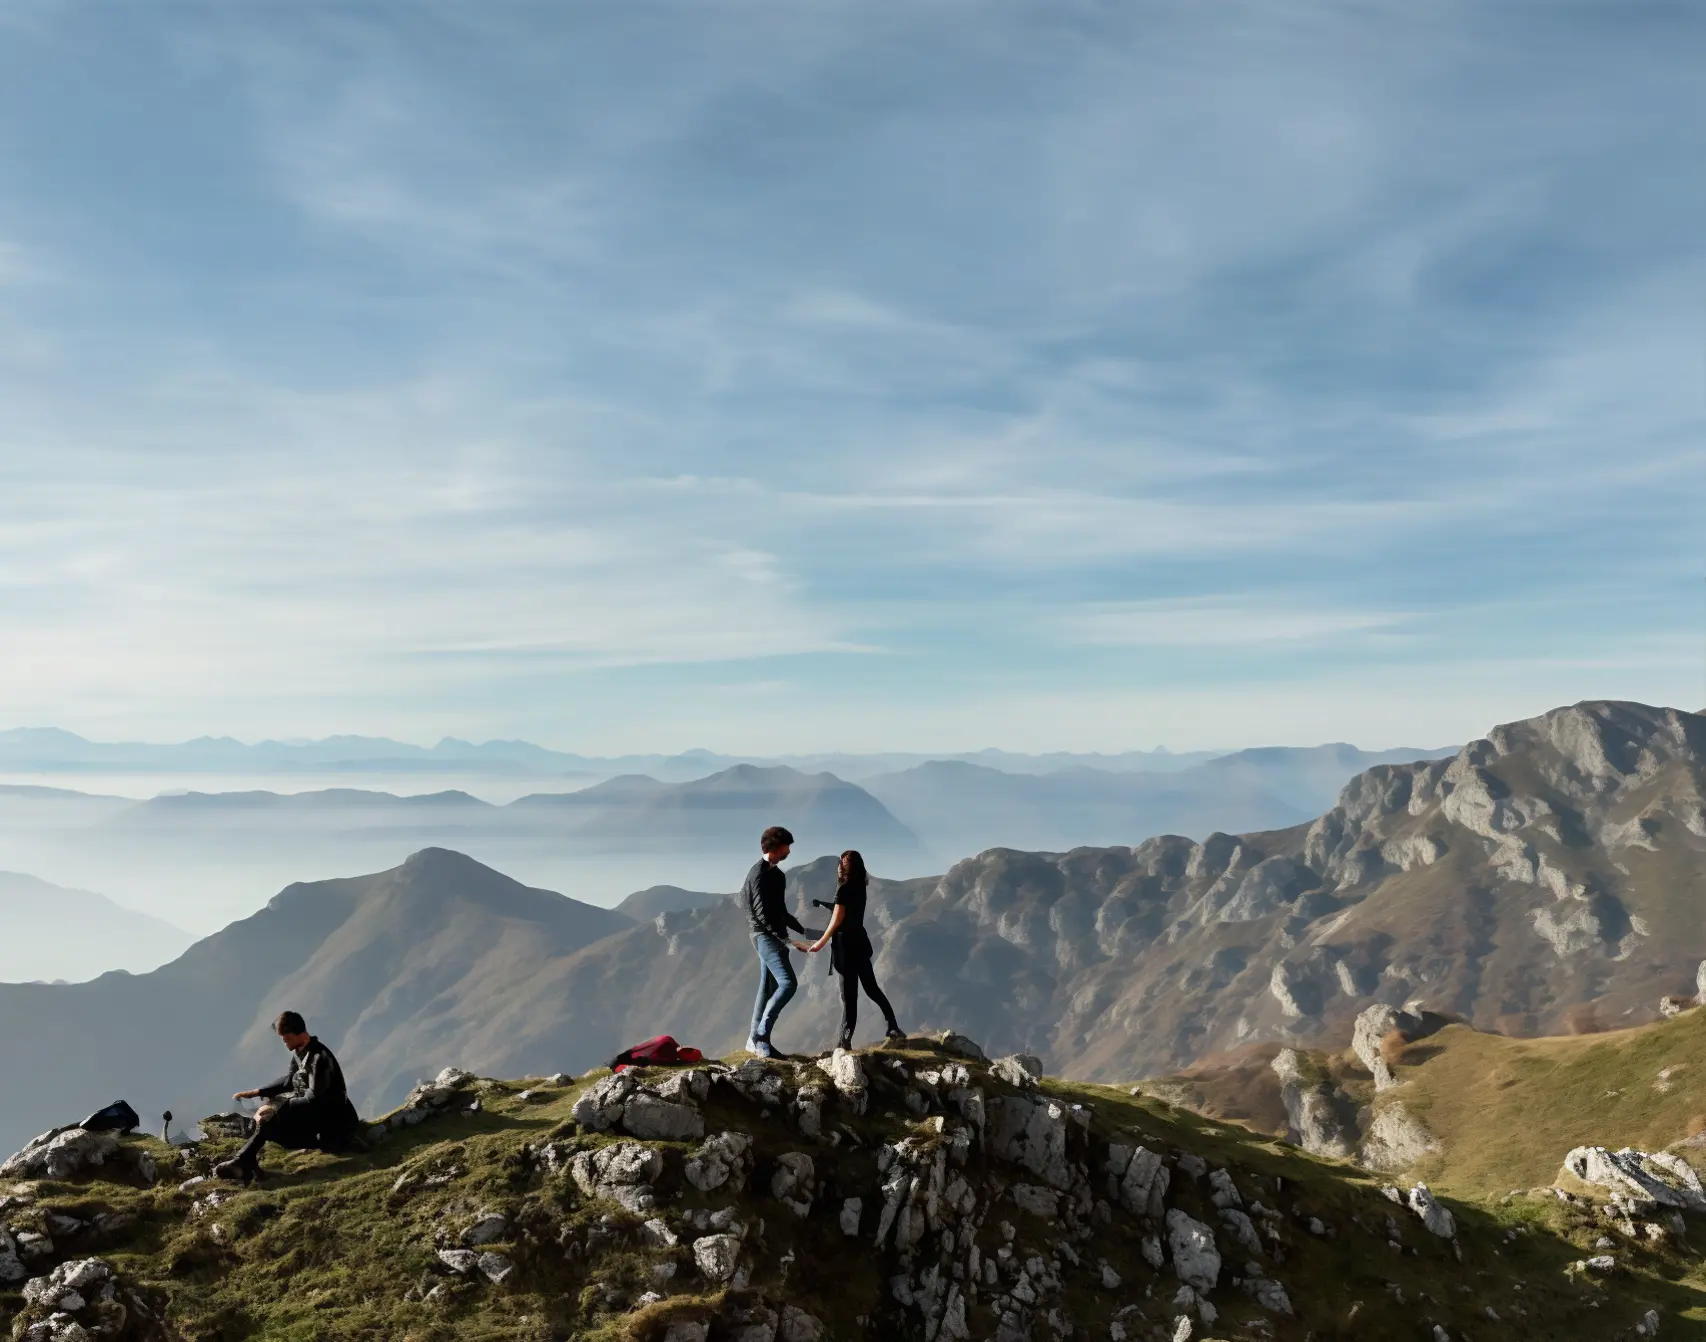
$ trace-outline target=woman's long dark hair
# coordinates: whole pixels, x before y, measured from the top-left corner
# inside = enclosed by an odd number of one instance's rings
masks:
[[[841,855],[838,870],[838,885],[853,885],[859,888],[867,888],[869,878],[862,855],[856,850],[846,850]]]

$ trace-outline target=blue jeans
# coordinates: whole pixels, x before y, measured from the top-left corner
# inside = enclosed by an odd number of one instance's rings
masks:
[[[754,1007],[751,1032],[754,1039],[768,1039],[776,1019],[797,990],[797,979],[791,964],[787,944],[774,936],[758,932],[752,938],[760,963],[759,985]]]

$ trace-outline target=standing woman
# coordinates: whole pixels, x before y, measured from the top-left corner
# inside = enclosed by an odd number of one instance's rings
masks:
[[[839,1046],[850,1050],[856,1021],[858,992],[861,987],[883,1013],[887,1024],[886,1040],[901,1043],[907,1038],[898,1025],[889,1000],[877,984],[872,963],[873,950],[864,925],[868,891],[868,875],[861,854],[853,849],[841,854],[838,872],[838,887],[829,924],[821,938],[808,949],[815,952],[829,944],[833,969],[841,976],[842,1022]]]

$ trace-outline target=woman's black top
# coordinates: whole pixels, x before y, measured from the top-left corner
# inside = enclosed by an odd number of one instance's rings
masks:
[[[832,965],[837,972],[844,972],[848,966],[858,966],[872,957],[873,951],[864,923],[869,888],[865,882],[845,882],[838,886],[834,903],[844,909],[842,921],[832,936],[830,949]]]

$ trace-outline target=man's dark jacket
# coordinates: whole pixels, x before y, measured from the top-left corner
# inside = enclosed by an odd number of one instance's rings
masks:
[[[279,1100],[280,1112],[306,1123],[311,1122],[322,1134],[333,1135],[353,1130],[360,1121],[347,1096],[345,1078],[333,1052],[313,1036],[301,1052],[294,1055],[288,1073],[258,1090],[259,1096]]]
[[[749,872],[742,889],[752,935],[767,935],[786,942],[789,928],[804,935],[806,929],[786,908],[786,878],[779,866],[762,859]]]

